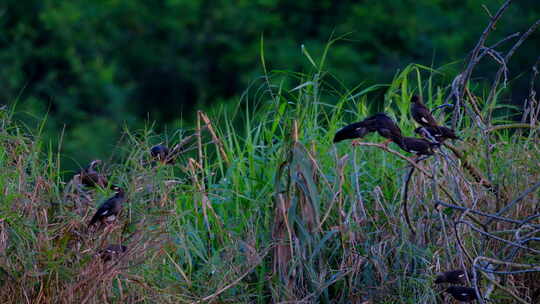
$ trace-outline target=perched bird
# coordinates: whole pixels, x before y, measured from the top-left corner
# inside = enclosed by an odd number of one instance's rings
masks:
[[[108,262],[114,258],[116,258],[121,254],[127,251],[127,247],[123,245],[119,244],[112,244],[106,247],[106,248],[99,251],[99,254],[101,258],[104,262]]]
[[[458,286],[451,286],[446,289],[447,293],[451,294],[453,298],[459,301],[464,302],[471,302],[475,300],[477,300],[476,292],[474,288]]]
[[[439,126],[437,122],[431,114],[430,110],[423,104],[419,96],[415,95],[411,99],[411,112],[412,116],[416,122],[420,124],[422,127],[415,129],[414,132],[423,136],[431,140],[434,140],[440,143],[444,142],[447,139],[460,139],[455,133],[455,131],[449,128],[443,126]]]
[[[464,284],[466,279],[465,271],[461,270],[452,270],[454,271],[450,271],[444,272],[437,276],[435,280],[435,284],[447,283],[456,284]]]
[[[401,136],[401,131],[392,119],[383,113],[378,113],[363,120],[363,121],[351,124],[344,127],[337,132],[334,137],[333,142],[335,143],[343,140],[350,139],[362,138],[369,133],[377,131],[380,135],[386,138],[392,138],[392,136]]]
[[[119,213],[121,209],[122,205],[126,200],[124,190],[121,188],[116,186],[113,188],[116,192],[115,195],[104,202],[98,209],[88,225],[89,227],[99,221],[102,223],[110,222],[114,220]]]
[[[380,136],[390,139],[397,138],[402,136],[401,130],[398,126],[390,117],[383,113],[379,113],[374,116],[376,122],[375,126],[377,131]]]
[[[435,120],[430,111],[425,105],[422,101],[419,96],[413,95],[411,99],[411,105],[410,109],[413,119],[422,126],[426,126],[437,127],[438,125],[437,121]]]
[[[93,160],[89,165],[79,172],[80,180],[83,185],[89,187],[94,187],[98,186],[101,187],[105,187],[108,183],[107,178],[102,174],[96,171],[96,166],[101,163],[101,160]]]
[[[174,164],[175,160],[177,156],[181,151],[181,149],[180,145],[176,145],[171,151],[167,146],[159,144],[154,146],[153,146],[150,151],[152,157],[156,160],[166,164]]]
[[[150,151],[152,157],[163,162],[166,160],[169,154],[169,149],[168,147],[164,145],[159,144],[154,146],[153,146]]]
[[[418,156],[423,155],[431,155],[434,153],[433,149],[441,145],[438,143],[434,143],[424,139],[411,137],[394,137],[392,140],[402,149],[408,152],[417,154]]]
[[[425,137],[429,139],[433,138],[437,142],[441,143],[448,139],[453,139],[460,140],[460,139],[455,133],[455,131],[449,128],[442,126],[438,126],[434,127],[430,126],[425,126],[427,127],[420,127],[415,129],[414,132]]]

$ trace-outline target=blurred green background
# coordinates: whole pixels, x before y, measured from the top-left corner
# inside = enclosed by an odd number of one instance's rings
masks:
[[[210,110],[219,105],[234,104],[252,81],[263,74],[260,62],[260,41],[263,34],[267,66],[271,70],[306,71],[311,67],[300,51],[304,44],[314,57],[320,56],[329,38],[349,34],[333,46],[329,54],[327,66],[330,73],[349,87],[361,84],[388,83],[399,69],[413,62],[434,67],[450,64],[446,70],[451,78],[461,69],[463,60],[474,46],[489,19],[488,12],[494,13],[503,1],[491,0],[367,0],[361,1],[299,0],[291,1],[269,0],[122,0],[3,0],[0,4],[0,103],[17,103],[17,119],[34,128],[47,115],[42,133],[54,149],[63,133],[64,168],[74,169],[94,158],[106,158],[114,147],[125,125],[137,131],[154,122],[158,132],[192,127],[196,109]],[[539,55],[540,35],[536,32],[522,47],[513,59],[510,68],[513,89],[509,101],[519,106],[527,94],[528,79],[521,77]],[[540,4],[537,0],[515,1],[499,23],[488,44],[517,31],[523,31],[540,17]],[[491,68],[486,62],[479,70]]]

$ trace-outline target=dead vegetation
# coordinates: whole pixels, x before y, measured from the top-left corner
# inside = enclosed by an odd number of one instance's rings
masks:
[[[199,111],[197,127],[189,134],[177,134],[171,142],[178,142],[175,166],[151,163],[148,150],[160,138],[148,131],[127,132],[121,144],[125,152],[122,157],[107,161],[103,171],[114,183],[125,187],[128,199],[118,220],[100,231],[85,227],[100,201],[110,196],[108,187],[89,189],[61,181],[60,156],[49,152],[36,135],[11,122],[11,113],[1,109],[3,146],[0,155],[2,203],[0,213],[0,303],[321,303],[447,303],[451,301],[433,281],[438,272],[454,269],[467,269],[467,285],[475,288],[481,303],[538,303],[540,299],[540,181],[538,127],[539,104],[536,96],[538,61],[530,68],[531,86],[520,123],[496,124],[498,100],[508,85],[506,64],[519,46],[539,25],[487,47],[487,37],[511,1],[506,1],[492,19],[467,62],[465,71],[454,79],[445,102],[453,101],[451,121],[465,141],[442,147],[434,156],[419,161],[374,142],[363,142],[357,147],[330,144],[332,132],[341,126],[349,103],[355,103],[354,117],[363,117],[368,111],[365,95],[346,92],[330,110],[321,105],[322,75],[304,75],[303,83],[286,93],[272,84],[271,76],[264,79],[265,103],[241,121],[243,127],[234,126],[234,120],[209,116]],[[409,98],[413,85],[408,82],[409,74],[421,73],[421,69],[413,65],[402,72],[386,92],[385,109],[396,117],[409,117],[401,103]],[[491,58],[500,64],[487,97],[471,88],[471,75],[477,62]],[[441,87],[436,90],[418,78],[416,90],[438,91],[430,100],[433,108],[444,101]],[[128,249],[107,260],[99,253],[110,244],[124,244]],[[411,120],[399,120],[404,130],[413,130]],[[505,54],[497,47],[514,42]]]

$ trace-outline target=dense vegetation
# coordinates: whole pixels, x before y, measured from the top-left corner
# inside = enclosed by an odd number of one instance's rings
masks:
[[[443,286],[434,284],[436,273],[457,268],[468,270],[466,285],[476,287],[478,293],[493,303],[540,303],[540,149],[539,132],[540,104],[537,97],[540,60],[532,56],[520,72],[528,85],[520,94],[526,97],[522,109],[506,103],[516,88],[511,85],[511,63],[521,51],[530,52],[526,43],[540,24],[540,20],[520,28],[521,35],[503,41],[494,49],[483,48],[501,28],[488,25],[465,63],[465,68],[457,78],[446,66],[437,70],[420,64],[408,64],[386,85],[348,85],[329,70],[333,58],[340,58],[340,40],[329,41],[318,55],[304,47],[301,56],[308,66],[293,72],[270,69],[268,40],[256,40],[263,77],[256,78],[237,102],[213,109],[208,115],[201,111],[194,114],[192,127],[163,132],[151,125],[122,129],[120,138],[99,137],[99,124],[91,128],[92,134],[77,133],[90,143],[76,149],[98,155],[97,143],[113,148],[100,171],[108,176],[110,183],[125,188],[128,200],[117,220],[105,227],[87,226],[98,205],[113,194],[109,187],[87,188],[74,179],[66,179],[62,167],[64,147],[51,145],[46,128],[50,121],[40,120],[38,125],[24,124],[17,115],[19,105],[0,108],[0,291],[0,303],[421,303],[452,303]],[[408,110],[412,94],[421,94],[439,122],[455,128],[462,140],[446,143],[431,157],[419,161],[392,143],[386,148],[375,133],[365,137],[355,148],[346,142],[332,144],[336,130],[379,110],[388,113],[410,137],[415,126]],[[181,153],[173,166],[151,160],[149,148],[157,142],[182,145]],[[128,250],[105,262],[102,250],[110,244],[124,244]],[[36,8],[46,8],[53,2],[36,2]],[[373,97],[375,91],[384,91],[384,96]],[[126,5],[111,0],[107,5]],[[500,17],[493,12],[492,24]],[[75,145],[77,141],[66,141],[65,145]]]
[[[266,75],[248,89],[237,108],[208,116],[199,111],[194,129],[166,137],[149,128],[136,131],[125,130],[117,149],[119,156],[102,169],[113,183],[127,189],[128,201],[118,221],[102,229],[86,227],[99,202],[111,195],[111,190],[83,188],[74,181],[63,182],[59,162],[61,157],[44,142],[39,131],[32,131],[14,122],[12,109],[4,109],[1,113],[0,187],[2,195],[0,214],[0,299],[2,303],[248,303],[447,303],[451,301],[433,281],[436,272],[460,268],[469,270],[468,283],[496,303],[538,303],[540,295],[539,238],[540,218],[538,161],[540,154],[537,123],[540,112],[535,96],[535,68],[527,71],[532,85],[525,111],[521,112],[524,123],[510,125],[502,100],[508,89],[496,81],[493,99],[472,82],[465,85],[464,111],[441,109],[438,113],[439,122],[452,118],[463,141],[442,147],[436,155],[417,163],[392,144],[389,149],[377,144],[378,136],[370,135],[355,149],[346,143],[332,144],[333,133],[345,124],[362,118],[380,108],[397,120],[404,133],[411,136],[414,125],[408,114],[409,100],[413,92],[422,94],[431,108],[442,104],[450,89],[436,84],[446,77],[435,70],[412,64],[394,78],[379,105],[368,101],[367,94],[379,87],[336,88],[324,69],[325,57],[314,57],[304,53],[317,72],[310,74],[280,72]],[[183,153],[174,166],[150,163],[149,148],[154,142],[183,143]],[[100,257],[100,250],[115,242],[127,245],[128,251],[105,263]],[[324,103],[323,96],[335,98],[336,104]]]
[[[250,82],[262,74],[259,57],[259,42],[264,34],[268,70],[285,70],[309,73],[313,68],[302,56],[301,45],[305,45],[315,58],[321,56],[328,39],[346,35],[344,40],[335,43],[327,59],[326,70],[347,88],[352,88],[361,83],[367,86],[377,83],[389,83],[398,69],[403,69],[410,62],[436,67],[464,58],[476,40],[489,14],[493,14],[500,2],[496,0],[442,1],[427,0],[355,1],[262,0],[254,1],[133,0],[129,1],[97,1],[6,0],[0,2],[0,102],[17,102],[17,118],[30,126],[39,125],[46,114],[48,119],[42,132],[45,142],[55,148],[63,141],[62,168],[74,169],[96,157],[108,157],[125,124],[132,129],[144,128],[146,122],[157,122],[155,126],[160,132],[192,127],[194,120],[194,110],[234,104]],[[523,30],[540,16],[540,9],[535,1],[516,1],[498,25],[501,29],[489,36],[492,43],[511,33]],[[524,78],[517,78],[537,54],[535,46],[540,44],[540,37],[534,34],[510,63],[512,93],[505,97],[518,105],[523,104],[527,82]],[[461,63],[444,67],[449,74],[461,68]],[[327,99],[327,103],[335,103],[336,99]]]

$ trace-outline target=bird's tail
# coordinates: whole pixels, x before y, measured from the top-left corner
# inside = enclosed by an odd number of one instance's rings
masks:
[[[333,143],[336,143],[344,140],[348,138],[345,135],[345,134],[344,130],[339,130],[335,135],[333,139]]]
[[[352,124],[344,127],[336,132],[335,137],[334,135],[333,142],[335,143],[339,142],[343,140],[350,139],[361,138],[363,137],[368,133],[371,131],[357,123],[356,124]]]

